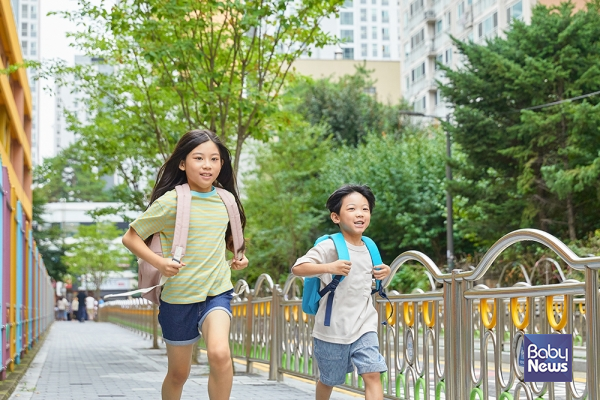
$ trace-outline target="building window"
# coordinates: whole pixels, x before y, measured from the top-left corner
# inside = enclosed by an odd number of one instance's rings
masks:
[[[372,39],[376,40],[377,38],[377,31],[378,31],[377,27],[373,26],[375,27],[372,27]]]
[[[354,39],[353,30],[341,30],[341,38],[342,42],[347,43],[353,43],[354,41]]]
[[[382,40],[389,40],[390,38],[389,28],[382,28]]]
[[[22,18],[28,18],[28,7],[30,6],[26,5],[22,5]]]
[[[37,55],[37,47],[36,42],[31,42],[30,55],[35,56]]]
[[[426,98],[425,96],[415,102],[414,105],[414,111],[419,112],[421,112],[425,110],[426,108]]]
[[[382,22],[384,23],[388,23],[389,21],[389,11],[385,10],[383,10],[382,13]]]
[[[353,25],[353,12],[341,12],[340,15],[340,21],[341,25]]]
[[[371,4],[372,2],[372,5],[376,5],[377,4],[377,0],[372,0]]]
[[[407,90],[410,86],[410,80],[409,76],[406,76],[405,81],[405,85]]]
[[[343,59],[354,59],[354,48],[343,48]]]
[[[31,8],[31,19],[37,19],[37,7],[36,5],[32,5]]]
[[[367,57],[368,55],[368,45],[366,43],[362,43],[364,44],[361,44],[361,57]]]
[[[458,18],[462,17],[462,16],[464,13],[464,2],[461,2],[458,6],[457,15],[458,13]]]
[[[345,0],[343,7],[348,8],[354,7],[353,6],[353,0]]]
[[[382,6],[388,6],[389,4],[389,0],[382,0]]]
[[[372,47],[372,55],[373,57],[377,57],[378,56],[378,52],[377,50],[378,46],[377,44],[373,44]]]
[[[36,26],[35,24],[31,24],[30,27],[30,36],[33,37],[37,37],[37,33]]]
[[[424,78],[425,76],[425,63],[423,63],[411,71],[411,78],[412,82],[415,82],[420,80]]]
[[[368,38],[367,27],[365,26],[361,26],[361,39],[366,39]]]
[[[451,13],[450,11],[445,14],[445,25],[447,30],[450,30],[451,28]]]
[[[439,65],[442,64],[443,64],[444,59],[444,55],[442,54],[438,54],[440,55],[436,55],[436,57],[435,70],[439,70],[441,66]]]
[[[26,41],[22,41],[22,51],[23,55],[28,55],[28,42]]]
[[[439,20],[437,20],[435,24],[435,35],[441,34],[441,33],[443,30],[443,20],[441,19]]]
[[[412,16],[419,12],[423,9],[424,5],[424,0],[416,0],[410,4],[410,15]]]
[[[361,0],[360,4],[367,4],[367,0]]]
[[[417,34],[411,37],[411,49],[414,49],[421,44],[424,40],[424,29],[421,29]]]
[[[508,8],[507,9],[507,21],[510,23],[512,19],[516,19],[521,20],[522,18],[522,1],[519,1],[512,6]]]
[[[372,9],[372,16],[371,21],[373,22],[377,22],[377,11],[376,9]]]
[[[383,45],[382,48],[382,56],[385,58],[389,58],[391,57],[390,50],[390,46],[388,45]]]
[[[445,64],[447,65],[451,65],[452,59],[452,48],[445,50]]]
[[[360,21],[362,22],[366,22],[367,20],[367,10],[365,9],[361,9],[360,12]]]
[[[405,43],[405,49],[404,47],[405,54],[405,56],[407,59],[409,55],[411,50],[411,46],[410,43]]]
[[[480,38],[484,37],[488,37],[495,34],[498,24],[497,12],[495,12],[478,25],[478,37]]]
[[[22,30],[21,34],[23,37],[27,37],[28,35],[28,23],[22,23]]]

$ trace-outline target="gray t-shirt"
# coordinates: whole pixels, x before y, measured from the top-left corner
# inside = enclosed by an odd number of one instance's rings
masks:
[[[377,332],[378,318],[377,312],[373,305],[371,294],[373,264],[366,245],[356,246],[346,242],[350,255],[351,267],[349,275],[344,278],[336,289],[332,309],[330,326],[324,326],[326,304],[328,295],[321,299],[318,311],[315,317],[315,323],[313,331],[313,337],[328,342],[342,344],[350,344],[354,342],[367,332]],[[324,240],[308,251],[306,255],[299,258],[292,267],[292,274],[294,266],[305,263],[325,264],[338,260],[338,255],[332,240]],[[332,281],[332,275],[327,273],[319,275],[322,288]]]

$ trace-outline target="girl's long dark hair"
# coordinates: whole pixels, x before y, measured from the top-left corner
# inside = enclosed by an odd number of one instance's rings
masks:
[[[210,140],[217,145],[221,159],[223,162],[221,170],[214,184],[223,188],[232,193],[239,208],[242,227],[244,230],[246,223],[246,219],[243,207],[239,198],[236,180],[231,161],[231,155],[229,151],[217,136],[209,130],[202,130],[198,129],[187,132],[180,139],[171,155],[158,171],[156,183],[153,189],[150,200],[149,206],[157,199],[180,184],[187,183],[187,178],[186,173],[179,168],[181,161],[185,160],[188,154],[192,152],[197,146]],[[225,237],[228,250],[233,250],[233,239],[231,231],[231,226],[229,223]],[[245,243],[242,250],[245,250]]]

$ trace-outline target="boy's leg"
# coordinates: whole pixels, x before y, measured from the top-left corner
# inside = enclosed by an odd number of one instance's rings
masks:
[[[179,400],[181,396],[184,385],[190,373],[193,346],[197,345],[196,343],[182,346],[166,344],[168,360],[168,370],[162,386],[162,400]]]
[[[202,335],[206,341],[207,352],[210,369],[208,385],[208,391],[210,400],[228,400],[230,396],[233,382],[233,369],[229,346],[230,316],[223,310],[218,309],[209,313],[204,320],[202,324]]]
[[[361,375],[365,384],[365,400],[383,400],[383,389],[380,378],[381,372],[372,372],[370,373],[365,373]]]
[[[317,383],[316,390],[316,400],[329,400],[334,386],[330,386],[326,385],[319,380]]]

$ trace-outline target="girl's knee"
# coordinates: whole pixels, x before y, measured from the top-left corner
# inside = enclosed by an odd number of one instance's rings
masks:
[[[229,366],[231,362],[230,352],[228,344],[227,346],[220,346],[208,349],[207,350],[207,354],[209,365],[213,368],[221,369]]]
[[[183,386],[187,380],[191,371],[191,367],[187,366],[178,366],[175,368],[169,368],[168,370],[166,379],[170,380],[170,383],[178,386]]]
[[[361,375],[365,384],[378,384],[381,382],[380,379],[381,373],[379,372],[372,372],[370,373],[365,373]]]

